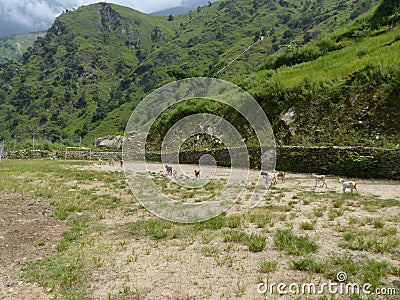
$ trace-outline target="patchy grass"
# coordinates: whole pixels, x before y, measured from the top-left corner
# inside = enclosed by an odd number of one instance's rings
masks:
[[[289,254],[298,255],[302,255],[312,253],[314,253],[318,248],[317,244],[313,241],[307,236],[298,236],[293,233],[291,229],[278,229],[275,234],[274,239],[274,244],[279,250],[283,250]]]
[[[241,243],[247,245],[248,249],[253,252],[259,252],[263,250],[265,248],[266,244],[266,237],[267,236],[254,233],[248,234],[242,231],[234,230],[226,230],[224,233],[224,242],[232,242]]]
[[[339,243],[340,246],[347,249],[362,251],[372,251],[378,253],[383,253],[387,252],[391,253],[397,250],[400,244],[400,240],[397,236],[397,228],[386,228],[388,229],[370,230],[353,230],[344,232],[342,236],[344,241]]]
[[[369,194],[344,195],[331,190],[315,192],[312,186],[290,186],[290,180],[283,188],[277,187],[260,206],[251,209],[247,207],[246,192],[229,211],[207,221],[191,224],[181,224],[164,220],[150,214],[132,197],[122,172],[104,172],[100,170],[93,170],[91,162],[43,161],[3,161],[0,170],[0,191],[17,193],[46,201],[54,207],[53,216],[68,223],[69,229],[64,232],[56,248],[56,254],[26,265],[20,274],[24,280],[41,286],[59,299],[78,299],[90,297],[96,289],[95,284],[104,285],[110,282],[118,282],[117,289],[104,297],[114,298],[145,294],[143,283],[149,280],[156,286],[157,278],[166,272],[172,272],[168,278],[163,278],[164,285],[170,288],[177,279],[172,271],[182,274],[181,269],[190,271],[196,278],[187,275],[201,296],[208,299],[217,295],[211,291],[226,286],[231,290],[229,297],[255,298],[257,289],[255,282],[263,276],[280,276],[280,271],[290,278],[296,278],[298,271],[304,272],[304,278],[315,277],[322,281],[327,279],[336,280],[336,274],[340,271],[346,272],[349,282],[371,283],[374,287],[391,286],[391,282],[400,274],[399,236],[400,224],[398,200],[381,199]],[[178,196],[171,188],[172,183],[159,174],[153,174],[171,195]],[[209,194],[217,193],[225,181],[218,180],[207,188]],[[238,270],[252,274],[258,269],[259,273],[244,278]],[[34,240],[35,247],[40,247],[45,240]],[[153,272],[154,277],[143,278],[146,272]],[[217,287],[210,278],[219,277]],[[316,234],[311,237],[311,231],[316,230]],[[174,294],[178,298],[183,295]]]
[[[279,263],[278,265],[278,261],[274,260],[262,260],[260,264],[260,271],[264,273],[269,273],[274,272],[278,269]]]
[[[374,288],[382,287],[384,278],[389,274],[394,274],[395,270],[391,269],[389,263],[384,260],[375,260],[371,258],[364,257],[359,257],[350,253],[346,253],[341,255],[335,256],[332,255],[325,259],[321,260],[315,257],[300,258],[296,260],[292,260],[292,269],[314,273],[324,274],[329,279],[336,281],[339,272],[345,272],[347,277],[346,282],[358,283],[362,285],[368,283]]]

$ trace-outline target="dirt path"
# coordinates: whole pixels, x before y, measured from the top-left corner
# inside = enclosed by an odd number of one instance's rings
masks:
[[[25,282],[18,278],[18,273],[24,265],[39,260],[56,252],[55,247],[59,240],[62,232],[68,229],[66,224],[51,217],[52,211],[51,207],[47,202],[22,196],[18,194],[0,192],[0,271],[0,299],[50,299],[43,289]]]
[[[17,51],[18,51],[20,55],[23,55],[22,46],[23,45],[19,42],[16,42],[17,47]]]

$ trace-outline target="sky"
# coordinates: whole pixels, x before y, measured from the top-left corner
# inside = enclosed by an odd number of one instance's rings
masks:
[[[6,35],[31,32],[46,30],[50,27],[56,17],[62,13],[63,11],[94,3],[103,2],[113,3],[125,6],[147,13],[158,11],[168,8],[180,6],[196,6],[196,4],[203,5],[208,2],[204,0],[114,0],[110,1],[100,0],[0,0],[0,37]]]

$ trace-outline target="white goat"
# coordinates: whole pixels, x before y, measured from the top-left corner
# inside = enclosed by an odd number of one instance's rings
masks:
[[[343,193],[345,193],[345,191],[347,188],[351,189],[351,191],[352,193],[354,188],[357,192],[358,191],[356,187],[357,185],[357,183],[353,181],[347,181],[341,178],[339,178],[339,181],[342,185],[343,189]]]
[[[269,179],[271,183],[272,184],[277,184],[277,173],[273,172],[272,173],[264,172],[262,170],[261,174],[265,179],[266,177],[266,181],[267,183]]]
[[[319,181],[320,182],[323,184],[319,187],[323,187],[325,185],[327,189],[326,176],[324,175],[317,175],[313,173],[314,174],[310,175],[316,179],[315,187],[317,187]]]

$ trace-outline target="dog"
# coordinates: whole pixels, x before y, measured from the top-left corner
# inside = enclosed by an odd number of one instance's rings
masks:
[[[202,171],[195,169],[194,172],[196,178],[199,179],[200,179],[200,172]]]

